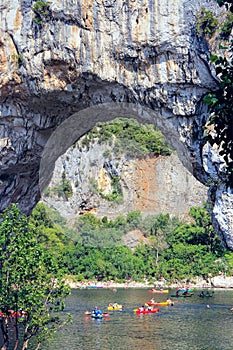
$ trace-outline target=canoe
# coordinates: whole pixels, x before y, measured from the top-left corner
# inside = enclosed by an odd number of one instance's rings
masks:
[[[166,302],[148,302],[144,304],[147,306],[171,306],[169,305],[173,306],[174,304],[174,302],[170,302],[164,301]]]
[[[144,310],[136,309],[133,311],[137,314],[150,314],[159,312],[159,308],[155,308],[151,310]]]
[[[117,310],[121,310],[125,307],[124,306],[119,304],[120,305],[114,306],[108,306],[108,310],[111,311]]]
[[[148,292],[153,293],[167,293],[170,291],[166,290],[159,290],[151,289],[153,290],[148,290]]]

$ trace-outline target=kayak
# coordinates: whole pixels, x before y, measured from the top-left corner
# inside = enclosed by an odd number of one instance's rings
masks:
[[[117,310],[121,310],[125,307],[124,306],[119,304],[120,305],[114,306],[108,306],[108,310],[110,311]]]
[[[103,318],[103,314],[97,314],[97,315],[94,313],[92,313],[91,316],[92,318],[97,319],[102,319]]]
[[[133,311],[137,314],[150,314],[159,312],[159,308],[155,308],[150,310],[144,310],[136,309]]]
[[[183,294],[177,294],[179,295],[174,294],[176,295],[171,295],[171,297],[176,297],[174,298],[181,297],[190,297],[195,293],[185,293],[187,294],[181,293]]]
[[[90,311],[86,311],[84,314],[87,316],[90,316],[95,315]],[[103,312],[103,314],[101,315],[105,316],[109,316],[109,313],[107,312]]]
[[[148,302],[144,304],[147,306],[173,306],[174,304],[174,302],[170,302],[164,301],[166,302]]]
[[[151,289],[153,290],[148,290],[148,292],[153,293],[167,293],[170,291],[166,290],[159,290]]]
[[[213,297],[214,291],[211,293],[208,292],[204,293],[200,293],[198,296],[202,298],[207,297]]]
[[[194,290],[195,289],[187,288],[189,289],[185,288],[179,288],[178,291],[181,292],[187,292],[185,291],[189,292],[193,292]]]

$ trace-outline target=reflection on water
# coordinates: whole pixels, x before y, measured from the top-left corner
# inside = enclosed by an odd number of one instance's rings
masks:
[[[71,295],[66,302],[66,311],[73,314],[73,323],[67,326],[57,333],[53,342],[43,350],[93,350],[130,350],[181,350],[232,350],[233,338],[232,318],[233,314],[229,309],[233,304],[233,291],[215,291],[213,298],[198,298],[198,291],[190,298],[179,298],[173,307],[160,307],[160,313],[145,315],[136,315],[132,310],[152,298],[146,289],[138,289],[118,290],[116,294],[109,290],[100,290],[73,290]],[[84,312],[97,306],[106,312],[108,303],[116,301],[125,306],[125,311],[112,311],[102,320],[94,320],[89,316],[85,316]],[[166,300],[167,295],[155,295],[158,301]],[[210,308],[205,307],[208,302]]]

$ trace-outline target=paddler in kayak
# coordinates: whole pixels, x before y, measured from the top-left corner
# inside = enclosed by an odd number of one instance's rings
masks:
[[[96,308],[92,311],[92,315],[93,314],[96,316],[102,315],[102,312],[99,308],[95,307]]]

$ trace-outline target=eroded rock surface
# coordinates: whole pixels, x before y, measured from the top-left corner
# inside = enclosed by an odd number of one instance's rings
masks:
[[[117,155],[113,152],[110,143],[99,144],[97,140],[85,147],[83,145],[85,137],[81,139],[56,161],[55,168],[49,186],[42,197],[43,201],[51,207],[59,211],[61,215],[67,219],[70,224],[80,215],[87,213],[91,213],[98,217],[106,216],[110,219],[115,219],[120,215],[124,215],[129,212],[139,210],[142,216],[164,214],[168,213],[181,219],[190,220],[189,213],[190,207],[201,206],[207,199],[207,188],[194,178],[184,167],[175,153],[168,156],[148,156],[144,159],[130,157],[125,154]],[[111,201],[107,199],[114,191],[112,180],[113,176],[118,177],[118,190],[121,194],[120,199]],[[62,191],[62,178],[65,178],[71,189],[70,194],[66,196]]]
[[[49,10],[41,24],[35,23],[35,13],[31,10],[36,1],[26,0],[5,1],[0,3],[0,64],[1,68],[0,89],[1,116],[0,123],[1,170],[0,179],[0,211],[10,202],[19,202],[24,212],[30,212],[40,197],[40,189],[49,181],[56,158],[61,154],[74,142],[94,126],[96,122],[112,119],[118,116],[130,116],[149,122],[155,123],[163,132],[172,146],[176,149],[181,160],[186,167],[198,180],[211,186],[211,197],[213,201],[213,222],[225,245],[233,250],[233,199],[232,189],[226,187],[223,182],[216,178],[216,158],[211,150],[206,149],[203,156],[203,127],[208,117],[201,98],[210,89],[216,87],[216,81],[209,65],[207,45],[196,37],[195,32],[196,12],[203,6],[215,12],[219,11],[216,1],[154,0],[125,1],[121,0],[65,1],[54,0],[50,5]]]

